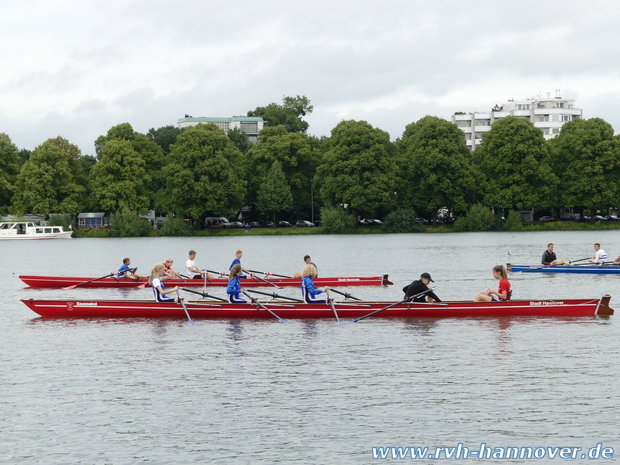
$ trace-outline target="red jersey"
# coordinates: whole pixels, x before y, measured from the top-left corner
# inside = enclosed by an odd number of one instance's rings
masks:
[[[511,288],[509,281],[507,279],[503,279],[499,281],[498,293],[501,294],[505,291],[505,295],[506,295],[505,299],[501,299],[504,300],[510,300]]]

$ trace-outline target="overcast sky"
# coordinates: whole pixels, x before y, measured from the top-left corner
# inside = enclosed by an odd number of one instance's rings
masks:
[[[548,93],[574,99],[586,118],[602,117],[620,132],[620,36],[620,4],[614,0],[426,1],[315,0],[311,2],[268,0],[256,1],[64,0],[5,2],[0,10],[0,129],[20,148],[33,149],[51,137],[61,136],[78,145],[83,154],[94,154],[94,140],[113,126],[128,121],[138,133],[176,123],[182,116],[235,116],[272,102],[281,103],[283,96],[306,95],[314,106],[314,113],[308,116],[309,134],[326,137],[341,120],[363,120],[388,132],[393,140],[401,136],[406,125],[428,115],[449,119],[455,111],[485,111],[509,99],[533,98]]]

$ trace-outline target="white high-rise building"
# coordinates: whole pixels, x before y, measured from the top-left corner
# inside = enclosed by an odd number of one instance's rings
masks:
[[[214,124],[225,132],[226,132],[230,129],[238,129],[246,133],[250,141],[254,143],[258,141],[258,133],[264,128],[264,121],[262,117],[245,117],[241,116],[229,117],[193,117],[189,115],[185,115],[185,117],[178,120],[177,125],[178,128],[183,128],[197,125],[198,124]]]
[[[556,90],[556,96],[552,98],[549,92],[546,97],[540,96],[532,99],[520,100],[509,100],[501,106],[497,105],[488,113],[455,113],[450,120],[462,130],[468,147],[473,150],[481,144],[483,133],[489,131],[494,122],[507,116],[514,116],[527,119],[533,123],[535,127],[540,128],[545,139],[551,139],[558,135],[563,124],[577,117],[582,118],[582,110],[574,107],[574,100],[561,98]]]

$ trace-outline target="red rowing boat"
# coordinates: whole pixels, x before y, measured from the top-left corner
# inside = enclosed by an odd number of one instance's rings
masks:
[[[471,302],[459,301],[435,303],[391,302],[334,302],[333,308],[328,304],[311,304],[291,302],[249,302],[245,304],[233,304],[225,302],[201,301],[187,302],[187,309],[192,318],[248,319],[271,318],[274,314],[283,319],[318,319],[335,318],[335,311],[341,320],[348,320],[362,317],[378,310],[385,310],[377,314],[378,317],[413,318],[504,317],[526,316],[565,317],[575,317],[601,315],[610,315],[615,312],[609,307],[610,295],[595,299],[514,300],[497,302]],[[43,317],[68,318],[185,318],[186,314],[182,306],[178,304],[139,300],[43,300],[23,299],[24,304]]]
[[[75,286],[88,287],[134,288],[145,284],[149,287],[148,280],[143,279],[139,281],[126,278],[106,277],[101,279],[84,277],[65,277],[20,275],[19,278],[30,287],[45,288],[54,288]],[[346,277],[314,278],[314,283],[316,287],[362,286],[393,285],[388,279],[388,274],[380,276],[366,277]],[[269,278],[248,277],[242,280],[242,287],[249,287],[268,286],[272,284],[280,287],[301,286],[301,278],[283,278],[270,276]],[[165,282],[167,287],[174,287],[203,286],[205,282],[201,279],[167,279]],[[228,286],[227,278],[206,279],[206,286]]]

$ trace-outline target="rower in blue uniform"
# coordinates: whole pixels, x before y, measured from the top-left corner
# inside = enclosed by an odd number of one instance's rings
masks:
[[[302,269],[301,274],[302,282],[301,287],[303,300],[307,303],[327,303],[326,299],[317,298],[317,296],[326,290],[326,288],[322,290],[320,289],[316,289],[314,286],[313,278],[317,277],[317,268],[312,264],[306,264]]]
[[[163,277],[164,277],[166,270],[164,264],[157,264],[151,272],[150,277],[151,286],[153,290],[155,301],[162,303],[170,302],[179,303],[178,297],[171,297],[167,294],[178,292],[179,287],[176,287],[166,290]]]
[[[229,268],[229,272],[234,267],[232,266],[239,265],[241,268],[241,272],[239,276],[241,278],[245,278],[248,277],[242,273],[245,272],[247,273],[247,270],[244,270],[241,266],[241,262],[240,261],[242,257],[242,253],[244,253],[240,250],[236,250],[235,258],[232,262]]]
[[[229,276],[229,282],[226,291],[229,296],[229,303],[246,303],[247,301],[241,298],[240,295],[242,288],[240,282],[241,275],[242,269],[240,264],[234,264],[231,268]]]

